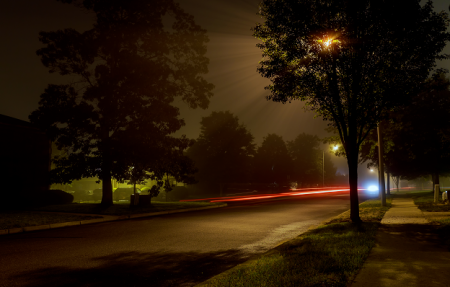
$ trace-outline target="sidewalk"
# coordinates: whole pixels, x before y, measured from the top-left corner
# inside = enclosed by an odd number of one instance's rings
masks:
[[[395,198],[392,203],[392,208],[383,216],[382,225],[377,234],[376,243],[362,269],[353,282],[352,287],[380,287],[387,286],[394,287],[399,286],[403,287],[422,286],[450,286],[450,256],[449,247],[443,245],[442,239],[437,234],[438,226],[429,224],[423,212],[418,209],[410,198]]]

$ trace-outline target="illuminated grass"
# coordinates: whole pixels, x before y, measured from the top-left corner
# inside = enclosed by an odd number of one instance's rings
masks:
[[[0,230],[13,228],[34,226],[76,221],[86,220],[90,219],[101,218],[101,216],[76,215],[62,214],[55,214],[21,211],[15,212],[4,212],[0,213]]]
[[[43,211],[63,212],[74,213],[98,214],[109,215],[124,215],[131,214],[148,213],[181,209],[193,208],[217,205],[219,204],[204,202],[158,202],[154,201],[150,206],[144,207],[130,207],[129,203],[116,203],[113,205],[105,208],[99,204],[89,203],[76,203],[61,205],[57,205],[42,207],[35,210]]]
[[[411,189],[405,190],[401,190],[401,188],[398,192],[395,190],[391,190],[391,193],[395,195],[404,195],[408,197],[411,195],[419,195],[423,193],[430,192],[430,190],[409,190]]]
[[[360,218],[365,222],[380,222],[386,212],[392,205],[392,200],[394,196],[391,195],[386,197],[386,207],[381,207],[381,201],[377,199],[372,200],[368,200],[360,204]],[[348,211],[332,219],[329,223],[334,223],[351,222],[350,217],[350,211]]]
[[[450,211],[450,205],[446,204],[443,204],[441,200],[442,197],[440,193],[439,199],[439,203],[435,204],[434,201],[434,192],[432,191],[425,191],[411,196],[414,200],[414,202],[418,207],[420,210],[430,212],[443,212]]]
[[[349,222],[348,214],[345,213],[337,219],[304,234],[284,244],[256,259],[247,262],[208,280],[198,286],[338,286],[348,286],[362,266],[375,242],[375,236],[382,217],[389,207],[380,208],[380,200],[370,200],[360,205],[361,217],[365,222],[358,226]],[[389,206],[392,199],[388,199]]]

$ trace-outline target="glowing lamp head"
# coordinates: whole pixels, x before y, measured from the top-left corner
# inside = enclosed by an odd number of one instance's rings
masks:
[[[332,149],[336,151],[338,148],[337,144],[336,146],[332,147],[334,148]]]
[[[378,186],[374,185],[369,186],[367,189],[369,192],[374,192],[378,191]]]

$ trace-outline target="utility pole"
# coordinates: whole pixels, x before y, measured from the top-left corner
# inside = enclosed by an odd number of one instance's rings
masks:
[[[323,167],[323,174],[322,172],[323,178],[323,189],[325,187],[324,182],[325,173],[324,168],[324,150],[323,153],[323,164],[322,169]]]
[[[390,173],[388,172],[386,173],[387,177],[387,187],[386,194],[389,195],[390,195]]]
[[[380,122],[377,127],[378,137],[378,141],[379,161],[379,187],[380,185],[379,191],[381,194],[381,206],[386,206],[385,182],[384,175],[384,170],[383,149],[383,143]]]

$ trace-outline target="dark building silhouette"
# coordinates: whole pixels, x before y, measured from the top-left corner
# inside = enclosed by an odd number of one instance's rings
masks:
[[[45,133],[28,122],[0,114],[0,208],[16,206],[29,196],[49,189],[49,184],[48,180],[50,165],[51,144]]]

